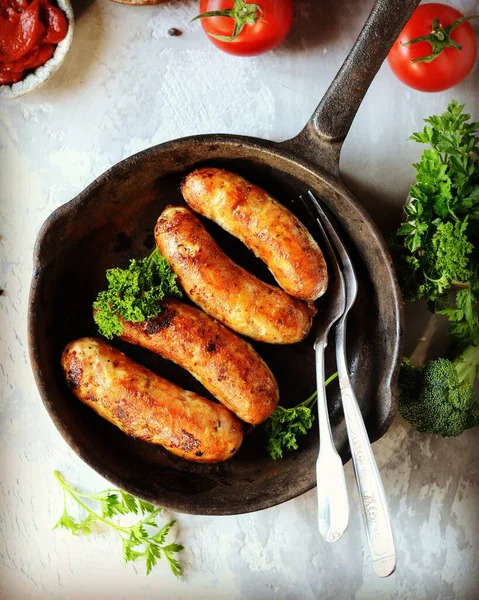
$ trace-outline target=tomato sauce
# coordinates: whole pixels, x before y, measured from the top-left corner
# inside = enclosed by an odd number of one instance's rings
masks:
[[[28,72],[46,63],[53,55],[56,45],[66,36],[68,29],[68,20],[62,10],[51,4],[51,0],[0,0],[0,85],[16,83],[25,77]]]

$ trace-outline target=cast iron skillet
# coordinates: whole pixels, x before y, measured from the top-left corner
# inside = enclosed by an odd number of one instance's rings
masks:
[[[117,164],[93,182],[73,200],[57,209],[44,223],[36,242],[29,314],[29,340],[32,366],[42,399],[57,428],[77,454],[104,477],[133,494],[176,511],[208,515],[239,514],[270,507],[300,495],[314,487],[318,439],[315,426],[299,451],[279,461],[272,461],[265,451],[261,430],[250,432],[238,454],[230,462],[213,465],[197,465],[178,458],[157,447],[129,438],[76,400],[66,385],[58,362],[64,345],[77,337],[97,334],[90,311],[95,296],[105,285],[105,268],[127,265],[127,258],[145,256],[153,246],[153,226],[165,205],[183,203],[178,187],[184,174],[201,165],[217,165],[239,172],[297,211],[292,199],[310,189],[328,205],[352,254],[360,283],[360,294],[349,323],[348,345],[353,381],[371,440],[380,438],[390,425],[396,409],[395,387],[402,343],[402,304],[387,246],[368,215],[338,178],[339,157],[342,144],[367,90],[389,49],[420,0],[378,0],[354,47],[308,124],[298,136],[281,144],[254,138],[228,135],[203,135],[176,140],[145,150]],[[308,397],[315,388],[312,334],[304,343],[283,347],[254,344],[278,378],[282,405],[291,406]],[[199,383],[180,368],[138,348],[120,343],[116,344],[135,359],[184,388],[209,396]],[[272,281],[265,267],[236,240],[211,223],[205,224],[232,258],[267,281]],[[350,457],[337,389],[331,387],[330,406],[335,443],[345,462]],[[335,369],[329,356],[329,370]]]

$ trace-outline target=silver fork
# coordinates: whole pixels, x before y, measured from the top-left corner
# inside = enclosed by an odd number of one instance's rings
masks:
[[[378,576],[387,577],[394,572],[396,565],[396,555],[394,539],[384,489],[358,403],[350,380],[346,354],[346,327],[348,313],[355,301],[357,294],[357,280],[350,257],[331,223],[315,196],[309,191],[309,196],[314,205],[319,216],[318,222],[323,233],[326,227],[328,234],[325,239],[329,237],[335,248],[341,264],[346,290],[346,301],[345,308],[336,326],[336,357],[342,401],[350,446],[366,532],[374,570]],[[331,245],[328,239],[327,244],[330,251]]]
[[[320,533],[326,541],[333,542],[339,539],[347,528],[349,520],[349,504],[343,464],[335,446],[332,435],[328,410],[325,382],[324,356],[328,341],[328,335],[333,325],[341,318],[346,306],[346,295],[343,277],[326,233],[318,219],[318,224],[323,232],[327,253],[330,257],[328,266],[330,278],[328,292],[319,308],[319,316],[314,346],[315,352],[318,416],[320,440],[319,450],[316,466],[318,511],[318,524]],[[305,205],[304,199],[300,198]]]

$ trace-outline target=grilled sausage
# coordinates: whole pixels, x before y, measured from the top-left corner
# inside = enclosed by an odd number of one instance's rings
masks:
[[[298,342],[305,338],[310,330],[315,309],[299,300],[291,297],[282,290],[264,283],[230,260],[221,250],[194,214],[186,208],[169,206],[165,209],[158,219],[155,229],[155,238],[157,246],[176,274],[187,295],[206,312],[237,332],[253,339],[274,344],[288,344]]]
[[[238,238],[259,258],[264,261],[280,286],[291,295],[301,299],[314,301],[325,293],[328,283],[328,276],[326,262],[320,249],[306,228],[290,211],[260,188],[250,183],[238,175],[222,169],[204,168],[193,172],[184,179],[181,190],[186,201],[193,210],[214,221],[229,233]]]
[[[232,457],[241,445],[243,436],[241,423],[229,410],[222,406],[178,387],[131,360],[122,353],[101,340],[90,338],[82,338],[67,345],[62,355],[61,363],[69,386],[77,398],[128,435],[153,444],[161,445],[174,454],[191,461],[208,463],[223,461]]]
[[[208,389],[212,395],[245,422],[256,425],[268,418],[277,406],[279,395],[277,383],[272,373],[262,359],[249,344],[202,311],[177,300],[170,299],[161,303],[163,309],[159,316],[146,322],[136,323],[122,321],[123,333],[120,337],[127,342],[139,345],[162,356],[186,369]]]

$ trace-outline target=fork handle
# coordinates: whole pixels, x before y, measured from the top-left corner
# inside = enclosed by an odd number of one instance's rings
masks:
[[[326,340],[318,340],[315,344],[318,412],[320,439],[319,453],[316,465],[318,510],[318,521],[319,531],[326,541],[333,542],[339,539],[347,528],[349,520],[349,504],[343,464],[341,459],[336,450],[332,436],[328,410],[325,383],[324,358],[324,352],[326,344]]]
[[[379,577],[386,577],[392,574],[396,567],[396,552],[385,492],[359,406],[349,378],[344,346],[341,342],[346,323],[339,323],[337,327],[337,341],[336,346],[339,381],[350,447],[359,494],[362,514],[365,527],[374,570]]]

